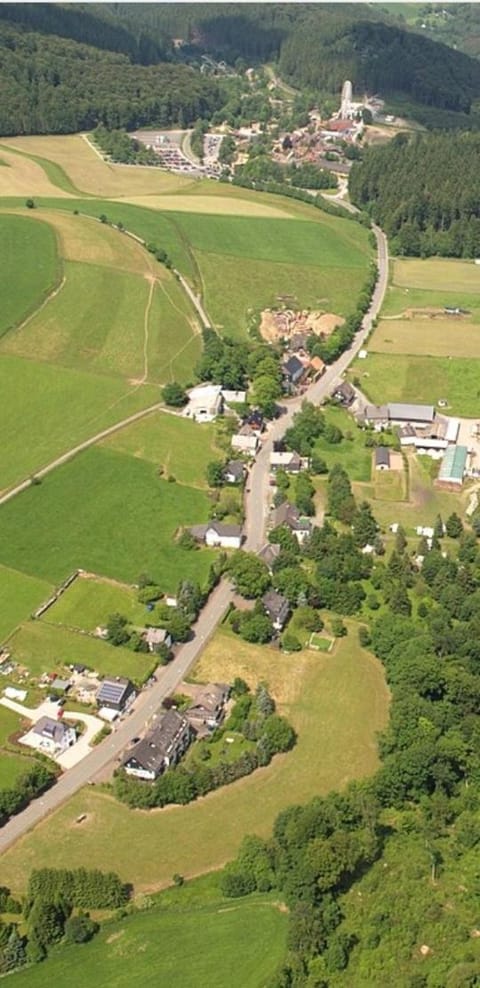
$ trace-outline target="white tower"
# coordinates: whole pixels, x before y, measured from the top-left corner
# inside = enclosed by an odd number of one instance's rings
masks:
[[[347,120],[351,118],[352,114],[352,97],[353,93],[351,80],[346,80],[343,85],[341,97],[340,119]]]

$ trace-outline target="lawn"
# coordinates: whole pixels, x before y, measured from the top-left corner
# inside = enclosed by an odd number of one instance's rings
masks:
[[[2,347],[3,351],[22,357],[59,364],[81,370],[98,371],[130,378],[139,378],[144,372],[144,321],[150,286],[145,279],[110,267],[68,260],[65,264],[65,284],[56,296],[22,328],[7,336]]]
[[[34,764],[34,759],[20,755],[14,755],[0,750],[0,791],[13,788],[20,777],[24,775]]]
[[[95,631],[96,627],[106,624],[109,616],[114,613],[122,613],[132,625],[144,626],[150,612],[137,599],[136,591],[118,584],[97,579],[77,578],[58,599],[56,603],[46,611],[42,618],[45,622],[88,631]]]
[[[370,353],[366,361],[356,361],[353,366],[353,374],[359,377],[360,387],[369,400],[377,404],[383,404],[389,402],[411,402],[436,404],[440,398],[448,401],[449,414],[477,418],[479,409],[480,385],[480,360],[458,358],[419,356],[396,354]]]
[[[41,621],[24,623],[9,642],[9,649],[13,658],[21,665],[25,666],[32,677],[38,678],[45,672],[56,672],[60,675],[65,672],[65,667],[76,662],[82,663],[103,676],[126,676],[136,683],[143,683],[148,677],[155,666],[155,658],[149,653],[136,653],[126,648],[112,646],[100,639],[82,634]]]
[[[406,495],[404,471],[398,470],[390,470],[388,471],[374,470],[374,477],[375,499],[398,502],[404,500]]]
[[[21,724],[21,719],[19,715],[10,709],[0,704],[0,746],[3,746],[8,740],[10,736],[18,732]]]
[[[158,389],[146,385],[135,388],[116,378],[51,365],[2,353],[0,357],[0,390],[3,398],[0,416],[0,429],[2,436],[2,458],[0,476],[0,490],[27,477],[75,445],[138,410],[153,404],[159,398]]]
[[[266,647],[250,646],[226,631],[219,631],[206,648],[194,673],[199,681],[231,681],[235,675],[243,676],[252,688],[260,680],[266,680],[282,712],[298,731],[298,742],[291,752],[275,757],[270,765],[185,807],[173,806],[153,812],[132,811],[105,793],[88,786],[5,853],[2,858],[2,881],[16,891],[24,888],[32,866],[74,867],[88,861],[92,867],[113,868],[141,890],[169,884],[175,871],[189,877],[219,867],[234,856],[245,833],[269,834],[278,811],[293,803],[300,803],[334,788],[343,788],[350,780],[372,774],[378,765],[376,733],[385,727],[388,716],[388,694],[381,664],[358,646],[357,624],[348,620],[349,636],[337,642],[329,656],[309,651],[288,656]],[[73,824],[81,812],[88,816],[80,829]]]
[[[371,500],[373,513],[381,526],[385,528],[393,522],[401,523],[408,535],[413,535],[416,525],[433,525],[438,514],[446,518],[454,511],[462,515],[462,506],[469,499],[466,493],[460,496],[458,494],[440,490],[435,488],[428,468],[432,461],[427,457],[418,456],[412,453],[408,455],[409,489],[409,501],[394,501],[384,496],[390,492],[383,490],[383,499],[377,497],[380,489],[372,485]],[[359,486],[359,490],[353,490],[358,497],[370,497],[365,488]],[[392,474],[382,473],[382,479]]]
[[[434,291],[443,291],[478,293],[480,289],[480,268],[472,261],[464,261],[453,259],[432,258],[425,260],[413,258],[408,260],[403,258],[394,260],[393,275],[393,281],[395,285]]]
[[[52,473],[39,485],[30,488],[3,506],[0,515],[0,562],[57,584],[75,569],[79,568],[128,583],[134,583],[141,572],[149,572],[164,590],[175,591],[181,578],[204,582],[214,553],[209,550],[188,551],[178,548],[173,541],[178,526],[206,522],[208,513],[208,498],[198,490],[159,478],[157,469],[150,463],[112,450],[91,448]]]
[[[20,572],[0,566],[0,641],[2,641],[45,600],[51,595],[52,587],[49,583],[39,580]]]
[[[419,309],[438,308],[442,309],[447,306],[464,308],[472,313],[473,322],[478,322],[480,318],[480,309],[477,296],[467,292],[455,292],[449,289],[448,283],[435,290],[425,290],[417,288],[399,287],[394,284],[389,284],[382,308],[382,316],[400,316],[408,309]]]
[[[263,988],[281,961],[285,950],[287,918],[274,902],[256,897],[238,901],[220,899],[215,905],[166,910],[161,905],[106,925],[95,939],[87,945],[62,947],[53,950],[48,960],[14,976],[14,988],[41,988],[66,981],[79,988],[97,984],[105,988],[128,988],[135,983],[150,988],[174,983],[181,988],[197,988],[202,983],[214,988]],[[76,973],[72,982],[73,969]]]
[[[369,341],[369,352],[373,352],[447,357],[454,356],[458,358],[480,358],[480,325],[472,323],[469,318],[454,317],[446,318],[427,318],[418,316],[411,319],[381,320]]]
[[[336,462],[341,464],[347,472],[352,481],[369,481],[371,474],[371,450],[365,447],[365,433],[358,429],[351,415],[342,408],[326,407],[324,411],[326,421],[340,428],[344,436],[351,436],[351,438],[343,438],[339,444],[328,443],[321,436],[315,443],[315,453],[324,460],[329,470]]]
[[[162,467],[166,476],[174,475],[179,483],[195,487],[206,488],[205,472],[208,463],[222,455],[215,445],[215,425],[206,423],[200,425],[184,418],[159,411],[123,429],[102,442],[102,446],[130,454]]]
[[[0,295],[2,302],[0,313],[0,336],[21,322],[40,305],[59,279],[59,266],[55,233],[47,224],[34,223],[25,216],[0,214]]]
[[[192,307],[183,290],[174,279],[170,278],[168,282],[163,281],[156,284],[149,316],[148,329],[147,371],[149,381],[159,383],[175,380],[183,384],[193,383],[194,377],[194,368],[201,355],[202,343],[198,321]]]

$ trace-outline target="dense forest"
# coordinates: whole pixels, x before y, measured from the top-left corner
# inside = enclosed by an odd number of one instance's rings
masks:
[[[466,133],[453,136],[444,134],[424,135],[408,139],[405,135],[399,135],[387,145],[366,150],[362,162],[354,162],[349,181],[351,198],[360,208],[368,210],[389,236],[392,251],[401,254],[417,256],[439,255],[457,257],[475,257],[480,255],[480,177],[478,167],[480,148],[480,135]]]
[[[374,777],[302,806],[291,806],[277,817],[271,839],[246,838],[237,859],[226,867],[221,880],[224,892],[232,897],[258,890],[277,889],[289,907],[288,957],[271,982],[271,988],[331,988],[354,985],[363,988],[393,984],[399,988],[466,988],[480,983],[480,957],[478,935],[478,849],[480,845],[480,659],[478,606],[480,598],[479,518],[468,532],[455,512],[446,519],[437,518],[431,545],[422,537],[417,546],[408,543],[401,526],[387,552],[368,503],[356,504],[346,472],[338,465],[331,470],[327,484],[327,520],[300,551],[289,535],[275,530],[271,538],[282,545],[273,577],[295,569],[316,597],[316,605],[332,607],[341,614],[360,614],[359,643],[370,648],[383,664],[392,695],[390,721],[379,742],[381,765]],[[367,543],[376,547],[375,559],[361,552]],[[293,425],[305,432],[304,410]],[[336,527],[336,520],[349,524],[348,530]]]
[[[233,63],[276,61],[283,77],[299,88],[321,95],[338,93],[345,78],[351,78],[356,90],[378,91],[390,99],[409,100],[408,110],[430,128],[452,126],[471,127],[470,110],[480,94],[480,66],[474,59],[401,26],[398,20],[370,4],[44,4],[0,4],[0,79],[3,113],[0,123],[3,133],[62,131],[92,126],[99,121],[112,127],[190,121],[211,115],[223,101],[198,76],[174,74],[173,67],[189,61],[197,70],[205,51]],[[77,46],[90,45],[97,55],[87,54]],[[157,76],[152,67],[163,65],[163,75]],[[174,46],[174,38],[183,40],[183,46]],[[171,63],[171,75],[166,74],[165,63]],[[91,59],[95,61],[93,84]],[[25,64],[32,57],[31,69]]]
[[[147,124],[167,125],[173,123],[185,126],[202,116],[210,114],[220,106],[221,99],[216,82],[205,78],[189,66],[165,64],[145,67],[132,64],[126,55],[103,51],[54,36],[27,32],[0,21],[0,134],[5,135],[39,133],[65,133],[94,128],[99,122],[111,129],[120,128],[132,129]]]

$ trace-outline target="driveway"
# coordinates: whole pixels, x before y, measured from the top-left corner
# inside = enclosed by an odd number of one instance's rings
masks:
[[[91,750],[91,742],[95,736],[104,726],[104,722],[94,715],[75,712],[64,709],[64,719],[69,720],[81,721],[85,726],[85,730],[76,743],[58,756],[51,756],[54,761],[66,770],[79,763]],[[59,708],[58,703],[45,700],[35,710],[4,697],[0,699],[0,703],[34,723],[44,716],[57,720]],[[21,742],[33,748],[37,746],[28,741],[31,730],[21,738]]]

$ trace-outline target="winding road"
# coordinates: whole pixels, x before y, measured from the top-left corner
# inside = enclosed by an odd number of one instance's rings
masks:
[[[35,800],[22,812],[11,819],[0,831],[0,852],[5,850],[49,814],[118,759],[132,737],[138,735],[156,711],[164,698],[174,692],[198,658],[206,643],[217,627],[234,595],[232,586],[224,578],[211,595],[195,626],[193,639],[182,646],[169,666],[158,668],[154,685],[142,692],[135,702],[131,711],[118,725],[113,733],[78,764],[65,773],[51,789]],[[369,310],[351,346],[302,396],[289,401],[286,413],[273,423],[251,470],[245,499],[246,519],[246,536],[245,549],[257,551],[263,546],[266,524],[269,459],[274,440],[281,437],[304,399],[319,403],[329,394],[334,383],[339,379],[362,346],[381,307],[388,282],[388,249],[386,237],[378,227],[372,226],[377,243],[377,260],[379,275]],[[119,428],[117,425],[82,444],[43,471],[48,472],[61,462]],[[126,419],[122,426],[155,410],[160,406],[154,406]],[[17,493],[18,489],[5,496],[0,502]],[[198,312],[201,307],[197,298],[195,306]],[[201,310],[207,324],[206,314]]]

